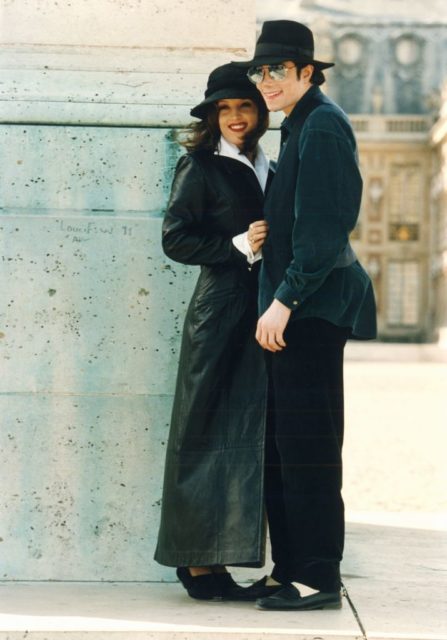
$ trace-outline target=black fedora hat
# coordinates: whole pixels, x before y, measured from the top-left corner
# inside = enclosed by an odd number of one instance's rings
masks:
[[[263,22],[261,33],[257,41],[253,59],[245,62],[235,62],[237,66],[244,68],[266,64],[277,64],[287,60],[291,60],[299,64],[312,64],[317,70],[321,70],[332,67],[334,63],[323,62],[314,59],[314,40],[312,31],[306,26],[298,22],[289,20],[276,20]]]
[[[243,68],[233,63],[229,63],[218,67],[211,72],[208,78],[204,99],[189,112],[192,116],[202,119],[206,118],[210,105],[220,99],[245,98],[250,98],[259,101],[260,95],[255,86],[249,81]]]

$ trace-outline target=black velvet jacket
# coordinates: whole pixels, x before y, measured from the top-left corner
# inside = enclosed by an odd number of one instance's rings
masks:
[[[269,236],[264,246],[260,280],[260,312],[264,312],[275,297],[294,311],[290,320],[307,317],[321,317],[337,325],[351,328],[353,337],[368,339],[376,336],[376,316],[374,295],[370,278],[357,260],[346,266],[340,267],[340,258],[349,247],[349,235],[355,226],[360,210],[362,182],[358,166],[356,141],[349,120],[342,110],[313,85],[297,104],[282,126],[283,143],[272,183],[265,201],[265,217],[269,223]]]

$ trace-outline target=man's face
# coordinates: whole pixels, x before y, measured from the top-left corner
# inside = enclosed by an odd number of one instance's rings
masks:
[[[295,105],[303,96],[311,86],[310,80],[313,70],[313,65],[307,65],[301,69],[300,77],[298,78],[295,64],[291,61],[286,61],[283,63],[287,70],[286,77],[282,80],[273,80],[268,72],[268,65],[261,66],[264,72],[262,81],[256,84],[257,88],[261,93],[269,110],[274,112],[282,110],[288,116]]]

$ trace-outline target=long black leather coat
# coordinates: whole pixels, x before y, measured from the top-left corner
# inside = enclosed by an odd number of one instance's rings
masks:
[[[263,472],[266,380],[262,352],[254,337],[257,318],[257,264],[250,270],[245,256],[232,245],[232,237],[246,230],[251,222],[262,217],[263,193],[251,168],[236,160],[201,151],[184,156],[179,160],[163,225],[163,249],[171,259],[189,265],[201,265],[200,275],[186,315],[166,460],[160,531],[155,557],[159,563],[170,566],[195,566],[219,564],[262,566],[264,559],[264,539]]]

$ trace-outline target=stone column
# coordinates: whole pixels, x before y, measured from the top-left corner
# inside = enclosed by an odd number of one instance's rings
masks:
[[[173,139],[173,129],[189,121],[189,108],[201,99],[207,74],[216,65],[251,54],[255,36],[255,2],[184,0],[59,0],[56,4],[32,0],[9,0],[3,3],[0,39],[0,157],[1,271],[0,338],[3,360],[0,387],[0,485],[0,580],[159,580],[174,575],[152,561],[158,522],[164,456],[182,323],[196,271],[170,262],[160,250],[160,220],[179,150]]]

